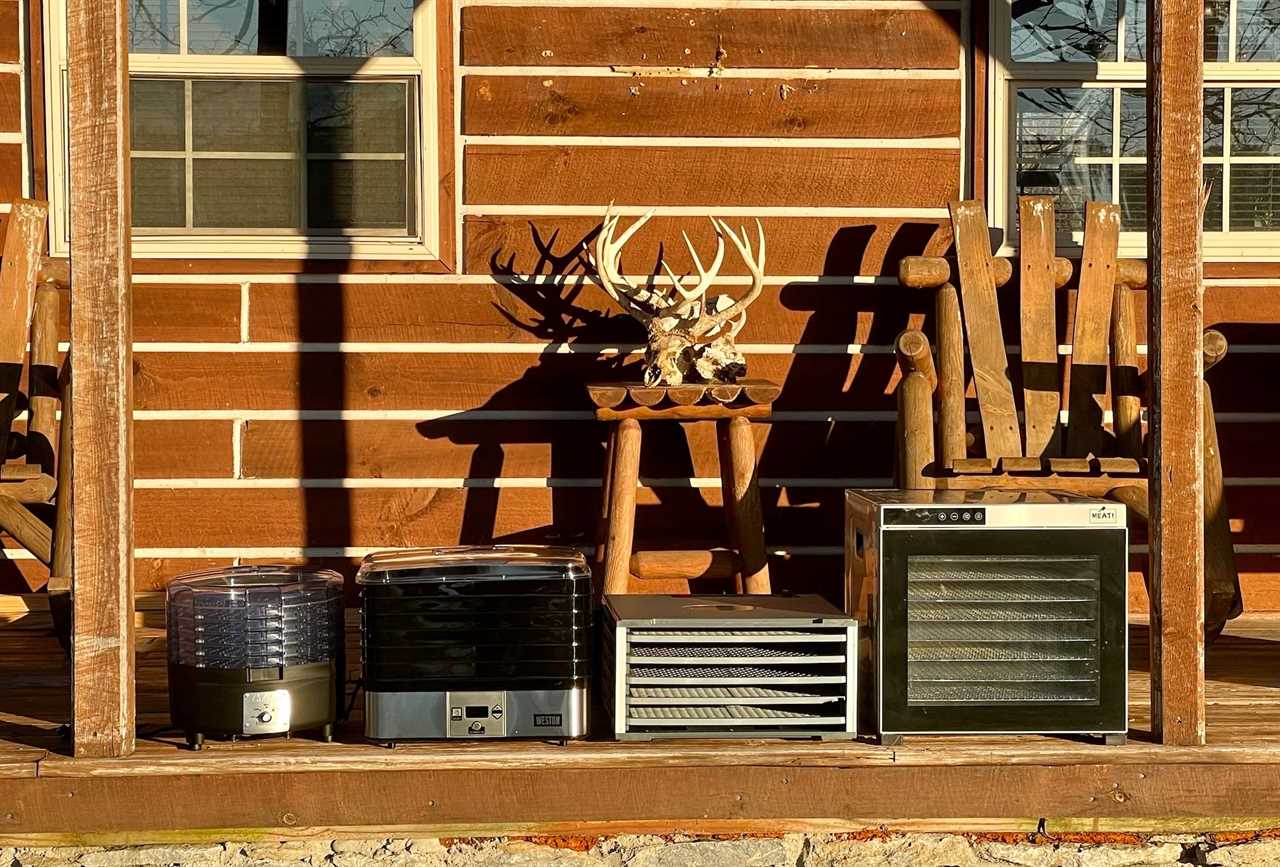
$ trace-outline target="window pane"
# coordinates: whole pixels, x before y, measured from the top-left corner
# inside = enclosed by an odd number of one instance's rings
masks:
[[[1257,62],[1280,61],[1280,0],[1237,0],[1237,60],[1243,62]]]
[[[185,160],[180,158],[142,159],[136,158],[132,160],[132,200],[133,226],[143,228],[185,227],[186,194],[185,177]]]
[[[258,0],[188,0],[188,51],[194,54],[259,54],[258,39],[259,28],[258,13]]]
[[[195,226],[201,228],[298,228],[300,195],[297,161],[290,159],[257,160],[245,159],[197,159],[194,163],[193,190]]]
[[[407,231],[406,184],[405,163],[397,160],[341,160],[311,159],[308,168],[308,221],[311,227],[334,229],[343,228],[392,229],[402,232]]]
[[[307,84],[308,120],[307,140],[309,154],[358,153],[389,153],[404,154],[407,150],[408,122],[408,85],[401,82],[353,83],[349,81]]]
[[[414,0],[188,0],[188,50],[195,54],[236,54],[361,57],[382,56],[411,56],[413,52],[412,24]]]
[[[1122,231],[1145,231],[1147,227],[1146,165],[1121,165],[1119,169],[1119,191]],[[1205,212],[1204,231],[1222,231],[1222,208],[1223,202],[1222,165],[1204,165],[1204,182],[1210,185],[1210,198]]]
[[[1205,0],[1204,6],[1205,14],[1204,56],[1207,62],[1229,62],[1229,20],[1230,0]],[[1141,61],[1146,59],[1147,0],[1125,0],[1125,59],[1129,61]]]
[[[1122,89],[1121,94],[1120,117],[1120,156],[1146,156],[1146,114],[1147,106],[1145,89]],[[1224,90],[1220,88],[1204,90],[1204,154],[1211,156],[1222,156],[1223,134]]]
[[[291,56],[341,56],[360,57],[383,56],[410,56],[413,52],[412,28],[413,0],[291,0],[289,15],[289,52]]]
[[[1110,165],[1082,165],[1077,163],[1077,157],[1110,156],[1112,141],[1112,91],[1105,89],[1064,88],[1020,89],[1017,96],[1017,114],[1015,122],[1018,194],[1056,195],[1059,232],[1069,232],[1081,228],[1084,202],[1091,199],[1111,201]]]
[[[1061,0],[1058,2],[1014,3],[1012,9],[1011,47],[1013,60],[1021,62],[1086,62],[1113,61],[1117,59],[1117,36],[1119,0]]]
[[[185,126],[184,122],[185,104],[184,81],[135,79],[130,81],[130,115],[132,148],[136,151],[185,151]]]
[[[288,81],[237,81],[197,80],[192,83],[192,124],[193,148],[198,151],[243,152],[297,152],[299,145],[299,108],[296,96],[297,83]]]
[[[1232,94],[1231,122],[1232,128],[1232,155],[1280,155],[1280,88],[1263,89],[1257,88],[1235,88]]]
[[[1231,166],[1231,185],[1230,230],[1235,231],[1245,231],[1280,230],[1280,165],[1242,165],[1236,164]]]
[[[129,51],[136,53],[179,53],[179,27],[180,21],[179,0],[131,0],[128,13]]]

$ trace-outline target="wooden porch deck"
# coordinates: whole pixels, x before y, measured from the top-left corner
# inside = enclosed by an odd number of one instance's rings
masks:
[[[894,749],[868,743],[666,741],[647,744],[589,740],[563,746],[534,742],[413,744],[391,750],[362,742],[358,724],[349,724],[332,745],[301,737],[209,744],[199,754],[185,749],[176,734],[167,730],[164,639],[157,612],[143,612],[138,634],[138,747],[125,759],[71,759],[69,740],[58,730],[71,716],[64,664],[46,612],[32,611],[0,624],[0,840],[163,840],[168,829],[204,830],[213,835],[303,835],[317,829],[403,828],[406,833],[582,833],[685,829],[714,833],[795,829],[848,830],[879,826],[1022,831],[1270,828],[1280,825],[1280,613],[1249,615],[1234,622],[1207,655],[1208,747],[1165,747],[1151,741],[1146,626],[1132,626],[1130,744],[1120,747],[1048,737],[917,737]]]

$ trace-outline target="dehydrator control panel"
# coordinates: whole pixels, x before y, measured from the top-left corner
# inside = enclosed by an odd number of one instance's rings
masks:
[[[448,719],[446,725],[448,738],[470,738],[507,737],[507,697],[505,691],[487,691],[483,692],[451,692],[447,693],[446,708]]]
[[[243,731],[244,735],[285,733],[289,731],[292,705],[290,692],[286,689],[246,693],[243,696]]]
[[[890,509],[885,510],[885,521],[887,526],[981,526],[986,524],[986,509],[982,507],[967,507],[933,507]]]

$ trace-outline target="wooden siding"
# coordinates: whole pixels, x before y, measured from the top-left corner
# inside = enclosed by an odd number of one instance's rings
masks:
[[[243,560],[307,559],[347,569],[370,547],[497,541],[590,542],[605,432],[592,420],[580,383],[619,375],[644,334],[588,280],[584,253],[607,201],[659,212],[626,251],[630,269],[652,269],[661,248],[678,272],[692,267],[679,235],[685,229],[701,250],[713,243],[703,205],[743,223],[760,214],[768,239],[770,280],[742,335],[753,371],[785,384],[775,420],[754,425],[775,579],[780,586],[838,593],[841,489],[849,485],[887,484],[892,473],[895,371],[890,345],[902,328],[926,320],[932,300],[896,286],[896,262],[902,255],[945,252],[951,241],[945,208],[968,168],[973,125],[964,116],[963,8],[952,2],[691,3],[495,4],[468,1],[451,12],[462,62],[454,71],[457,114],[458,273],[427,273],[414,263],[139,262],[135,293],[138,588],[155,590],[182,570]],[[1280,413],[1256,385],[1280,373],[1280,354],[1272,351],[1280,321],[1280,268],[1274,265],[1209,265],[1205,316],[1228,333],[1235,350],[1209,374],[1218,401],[1221,443],[1247,607],[1280,607],[1280,453],[1273,449]],[[639,514],[639,541],[665,544],[719,532],[715,433],[704,425],[654,427],[646,432]],[[16,0],[0,0],[0,132],[7,127],[6,39],[18,26]],[[0,585],[39,582],[41,570],[19,558]],[[20,182],[19,164],[0,142],[0,188]],[[742,291],[745,271],[730,255],[719,291]],[[1015,291],[1002,300],[1006,334],[1016,334]],[[1131,604],[1146,605],[1136,571]],[[1145,340],[1145,299],[1139,298],[1140,339]],[[1132,568],[1145,568],[1140,537]]]

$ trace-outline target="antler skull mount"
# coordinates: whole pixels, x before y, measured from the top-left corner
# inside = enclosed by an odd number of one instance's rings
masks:
[[[725,221],[709,216],[716,233],[716,251],[709,267],[705,267],[687,233],[682,233],[697,272],[696,285],[685,286],[691,275],[677,276],[664,260],[660,264],[671,282],[671,287],[661,287],[651,280],[645,285],[637,285],[622,273],[621,258],[622,248],[651,217],[653,212],[645,213],[618,235],[619,215],[613,215],[611,206],[593,243],[591,259],[601,286],[620,307],[647,328],[648,343],[645,355],[644,380],[647,385],[679,385],[685,382],[732,383],[746,373],[746,361],[734,342],[747,321],[747,309],[760,295],[764,284],[765,236],[757,219],[758,245],[753,251],[745,226],[737,234]],[[745,262],[751,278],[750,289],[738,300],[724,294],[706,296],[724,260],[726,237]]]

